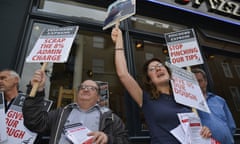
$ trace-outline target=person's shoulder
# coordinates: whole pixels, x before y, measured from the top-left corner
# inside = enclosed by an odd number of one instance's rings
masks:
[[[218,95],[211,92],[208,92],[208,94],[209,98],[213,98],[217,100],[225,103],[226,102],[224,98]]]
[[[107,107],[100,107],[101,112],[108,117],[113,117],[111,118],[115,117],[116,118],[120,118],[118,115],[109,108]]]
[[[105,106],[99,106],[99,108],[102,113],[111,112],[112,112],[111,109]]]

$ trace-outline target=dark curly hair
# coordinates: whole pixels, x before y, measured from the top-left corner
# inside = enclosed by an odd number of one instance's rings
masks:
[[[154,61],[158,61],[158,62],[162,63],[167,70],[171,78],[171,73],[170,69],[166,66],[162,62],[159,58],[153,58],[148,60],[144,63],[143,68],[143,76],[142,80],[143,82],[143,86],[144,90],[145,90],[151,94],[151,98],[153,99],[157,99],[161,96],[159,95],[163,93],[162,92],[157,90],[156,86],[152,83],[150,77],[148,75],[148,67],[150,63]],[[172,93],[171,84],[170,87],[169,93],[171,94]]]

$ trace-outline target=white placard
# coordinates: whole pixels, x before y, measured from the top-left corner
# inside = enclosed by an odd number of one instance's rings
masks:
[[[179,67],[183,67],[195,65],[203,64],[203,61],[201,53],[199,49],[199,46],[193,29],[187,29],[182,31],[167,33],[165,34],[165,38],[167,45],[170,59],[171,63]]]
[[[78,30],[78,26],[71,26],[67,27],[53,28],[43,30],[43,31],[39,38],[35,44],[35,45],[28,57],[26,58],[26,62],[53,62],[57,63],[66,62],[68,58],[71,48],[73,42]]]
[[[180,121],[180,125],[176,128],[170,131],[182,144],[213,144],[211,138],[203,138],[200,134],[201,128],[202,130],[202,125],[199,117],[194,113],[180,113],[179,112],[178,117]]]
[[[178,103],[191,107],[210,113],[209,107],[208,106],[204,97],[194,74],[193,73],[183,69],[171,64],[166,62],[166,64],[171,70],[172,74],[172,78],[171,83],[174,96],[175,99],[177,103]]]

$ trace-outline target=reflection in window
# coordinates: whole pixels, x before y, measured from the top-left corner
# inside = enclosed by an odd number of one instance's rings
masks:
[[[68,0],[42,0],[40,5],[39,10],[42,11],[50,13],[58,14],[66,16],[76,17],[84,19],[90,19],[99,21],[103,21],[107,15],[106,10],[102,9],[104,8],[96,7],[92,6],[80,3],[81,2],[76,2]]]
[[[229,87],[229,88],[234,102],[235,106],[238,111],[240,111],[240,95],[238,87],[232,86]]]
[[[103,50],[104,46],[104,38],[99,36],[93,36],[93,47],[96,48],[102,48]]]
[[[223,70],[226,78],[233,78],[233,76],[230,68],[228,63],[221,63],[222,65]]]
[[[102,73],[104,72],[104,60],[102,59],[93,59],[92,63],[92,67],[94,74],[95,72]]]
[[[150,19],[149,17],[139,16],[133,16],[129,19],[131,19],[131,24],[133,28],[149,32],[157,33],[158,34],[162,34],[166,33],[171,32],[182,30],[188,28],[185,26],[181,25],[165,21],[157,19]]]
[[[239,79],[240,79],[240,65],[235,65],[235,69]]]

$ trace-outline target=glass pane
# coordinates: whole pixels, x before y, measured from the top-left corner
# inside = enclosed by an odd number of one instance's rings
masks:
[[[234,58],[232,54],[228,54],[222,55],[223,54],[216,52],[218,51],[211,51],[208,49],[203,49],[206,59],[206,63],[208,66],[211,78],[209,80],[208,78],[208,83],[212,82],[211,86],[214,86],[209,90],[222,97],[227,101],[228,105],[236,123],[236,125],[240,125],[240,116],[239,118],[240,110],[240,99],[239,95],[240,83],[240,78],[239,78],[234,66],[240,65],[240,57],[235,57]]]
[[[132,46],[134,49],[134,55],[135,55],[134,59],[136,71],[136,78],[137,80],[140,84],[141,85],[143,75],[142,72],[142,68],[145,61],[154,57],[160,58],[163,62],[164,61],[168,60],[168,55],[166,50],[166,46],[160,43],[153,42],[144,40],[134,39],[132,45]],[[144,131],[148,129],[146,124],[145,121],[144,116],[141,110],[140,111],[141,123],[141,127],[142,131]]]
[[[131,24],[133,28],[143,31],[155,33],[162,34],[166,33],[171,32],[182,30],[188,27],[181,25],[165,21],[157,19],[152,19],[148,17],[140,16],[136,15],[136,16],[131,17]]]
[[[84,4],[79,2],[76,2],[68,0],[42,0],[39,9],[41,11],[62,15],[74,17],[89,19],[100,21],[104,21],[105,18],[107,14],[107,10],[102,8]]]

